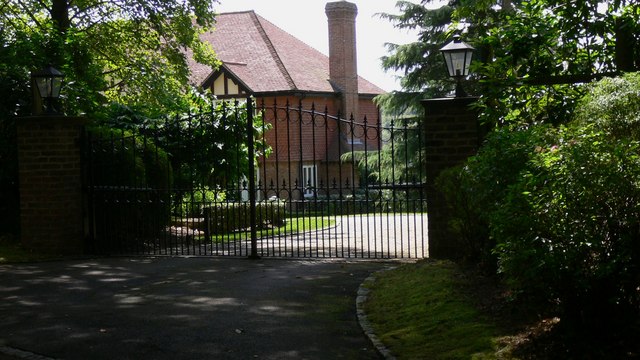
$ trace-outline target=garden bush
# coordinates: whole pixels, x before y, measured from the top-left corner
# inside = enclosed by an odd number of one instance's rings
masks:
[[[91,154],[89,174],[96,211],[94,215],[97,234],[102,234],[113,239],[121,239],[121,250],[126,249],[134,239],[142,240],[156,237],[163,231],[170,219],[170,190],[172,183],[172,169],[167,153],[151,141],[128,131],[104,128],[94,128],[90,130],[91,136]],[[101,249],[108,251],[112,249]]]
[[[221,189],[211,189],[205,186],[203,189],[194,189],[183,194],[179,203],[180,211],[179,213],[181,217],[203,217],[205,208],[211,207],[211,204],[224,202],[226,198],[226,192]]]
[[[505,127],[497,129],[489,134],[477,156],[471,157],[464,165],[443,171],[436,181],[436,186],[443,194],[449,206],[450,219],[449,228],[460,240],[461,258],[467,261],[476,262],[486,271],[495,271],[497,264],[494,252],[495,239],[489,235],[489,226],[492,215],[502,207],[509,192],[509,188],[517,182],[521,173],[529,166],[530,155],[540,143],[546,143],[548,126],[539,126],[514,129]]]
[[[624,76],[613,78],[605,78],[590,88],[590,90],[578,103],[575,122],[582,125],[593,124],[596,130],[602,131],[616,138],[632,138],[640,141],[640,72],[624,74]]]
[[[226,234],[238,231],[244,231],[250,228],[250,202],[221,202],[204,205],[209,213],[212,234]],[[284,201],[263,201],[256,203],[256,221],[258,229],[268,229],[272,227],[279,227],[284,225],[287,214]]]
[[[173,180],[171,165],[167,153],[161,148],[152,142],[152,139],[142,137],[129,130],[110,129],[103,127],[98,127],[90,129],[92,151],[91,156],[92,184],[103,186],[117,186],[135,188],[169,189]]]
[[[609,134],[596,131],[591,126],[557,129],[557,143],[539,147],[533,154],[530,161],[531,167],[521,173],[519,181],[510,187],[506,198],[501,207],[492,213],[490,221],[491,233],[497,242],[496,253],[500,260],[500,269],[513,288],[531,293],[549,301],[558,300],[566,322],[574,323],[576,328],[593,329],[604,326],[611,321],[637,317],[640,305],[640,158],[640,142],[633,139],[613,140]]]
[[[564,326],[579,334],[616,336],[628,326],[637,326],[640,316],[640,130],[640,77],[636,74],[630,74],[614,79],[606,79],[594,84],[579,104],[574,121],[562,126],[532,125],[494,130],[478,154],[467,161],[464,166],[445,172],[438,181],[452,207],[453,226],[470,244],[469,254],[480,254],[480,260],[491,250],[498,261],[498,271],[515,293],[528,296],[558,307]]]

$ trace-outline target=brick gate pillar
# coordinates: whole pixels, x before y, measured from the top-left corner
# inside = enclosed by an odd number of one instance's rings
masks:
[[[86,119],[79,117],[51,116],[33,116],[16,120],[19,170],[20,212],[20,235],[22,244],[27,248],[40,252],[67,255],[84,253],[83,207],[81,153],[81,139]]]
[[[446,98],[425,100],[421,101],[425,109],[425,124],[426,168],[427,186],[426,191],[428,218],[428,242],[429,258],[454,259],[460,258],[459,243],[449,229],[449,216],[447,206],[443,194],[435,188],[435,181],[440,173],[444,170],[462,163],[470,156],[475,154],[484,136],[478,121],[478,112],[469,106],[479,99],[475,97],[467,97],[463,98]]]

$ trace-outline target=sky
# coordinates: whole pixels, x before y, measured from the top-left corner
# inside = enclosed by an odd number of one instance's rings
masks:
[[[356,34],[358,69],[358,74],[386,91],[400,90],[400,85],[397,79],[398,74],[387,73],[382,69],[380,57],[389,54],[383,44],[388,43],[404,44],[413,42],[417,40],[417,32],[412,33],[394,28],[389,21],[375,16],[376,13],[389,13],[396,14],[400,12],[395,8],[396,0],[348,0],[357,5],[358,13],[356,20]],[[215,5],[216,11],[220,13],[238,11],[253,10],[262,17],[328,56],[328,39],[327,20],[324,9],[327,2],[332,0],[219,0],[219,4]],[[420,0],[411,0],[417,3]]]

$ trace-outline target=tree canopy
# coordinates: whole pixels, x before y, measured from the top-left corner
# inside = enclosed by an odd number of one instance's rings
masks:
[[[28,113],[27,101],[29,73],[48,64],[52,65],[65,73],[65,104],[68,113],[95,113],[107,102],[113,101],[160,111],[179,105],[183,95],[188,93],[188,61],[186,54],[187,48],[197,61],[214,66],[216,62],[212,48],[199,40],[199,33],[213,24],[215,14],[213,7],[216,1],[202,0],[120,0],[110,1],[88,0],[2,0],[0,11],[0,74],[11,81],[2,83],[2,92],[20,92],[20,98],[2,99],[3,105],[12,114]]]
[[[478,0],[466,1],[450,0],[443,6],[434,9],[434,0],[423,0],[419,5],[404,0],[397,3],[399,14],[381,14],[399,29],[419,29],[419,41],[408,44],[387,44],[389,55],[382,59],[384,69],[402,70],[406,74],[401,83],[404,90],[414,96],[393,94],[382,99],[382,103],[401,108],[420,98],[446,95],[453,87],[453,83],[447,76],[439,50],[451,37],[454,32],[462,32],[463,39],[477,49],[472,66],[472,84],[466,84],[476,95],[482,95],[481,103],[484,107],[484,119],[494,122],[510,122],[525,112],[537,121],[562,122],[568,120],[568,113],[581,93],[574,84],[585,83],[603,76],[640,69],[640,5],[634,0],[597,0],[575,1],[545,0]]]
[[[389,95],[382,101],[399,107],[413,104],[406,100],[447,95],[455,85],[447,76],[439,50],[456,31],[477,49],[471,75],[465,85],[470,93],[477,95],[482,121],[493,126],[477,154],[459,166],[443,171],[436,180],[437,187],[448,203],[449,228],[455,235],[448,238],[458,255],[499,276],[515,298],[531,298],[535,303],[561,319],[560,333],[571,336],[573,345],[566,357],[579,358],[601,351],[602,356],[612,356],[607,347],[626,355],[638,347],[636,339],[625,334],[636,334],[640,316],[638,290],[639,259],[638,222],[640,155],[639,131],[640,5],[636,0],[589,0],[571,1],[549,0],[451,0],[438,9],[428,8],[432,1],[425,0],[418,4],[399,1],[400,15],[384,15],[400,28],[420,29],[420,41],[404,45],[389,45],[390,53],[383,61],[386,69],[403,69],[407,74],[402,83],[406,93]]]

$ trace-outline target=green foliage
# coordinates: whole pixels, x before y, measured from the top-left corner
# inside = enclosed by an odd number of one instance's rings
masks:
[[[359,183],[354,185],[354,191],[340,199],[333,199],[341,202],[330,204],[329,209],[332,213],[347,214],[359,213],[390,212],[426,212],[426,206],[423,201],[424,195],[421,184],[426,181],[425,174],[424,132],[418,118],[411,117],[403,119],[392,121],[387,125],[382,126],[378,134],[382,148],[377,151],[355,151],[344,153],[341,157],[342,163],[348,163],[358,170]]]
[[[473,184],[474,178],[469,168],[453,167],[441,172],[436,181],[436,187],[444,196],[448,207],[449,221],[448,226],[454,236],[449,241],[454,242],[456,248],[460,250],[459,257],[466,262],[479,263],[485,269],[495,269],[495,259],[491,256],[494,245],[489,237],[487,220],[482,218],[485,204],[478,204],[479,199],[471,195],[470,190],[479,186]]]
[[[188,68],[185,50],[199,62],[213,67],[217,65],[212,49],[200,41],[199,34],[212,24],[214,19],[213,2],[206,0],[189,0],[185,1],[161,0],[107,1],[89,0],[77,1],[55,0],[49,1],[22,0],[18,1],[3,1],[0,7],[0,110],[0,216],[0,227],[7,230],[19,223],[14,217],[18,215],[17,174],[17,156],[15,152],[14,117],[30,115],[32,104],[30,73],[51,63],[66,75],[60,102],[65,113],[74,115],[87,114],[91,119],[106,113],[106,104],[117,102],[145,109],[148,113],[163,114],[184,108],[189,104]],[[11,226],[3,226],[5,218]],[[132,174],[141,174],[139,169]]]
[[[523,128],[501,128],[492,133],[479,153],[459,169],[447,172],[438,181],[453,206],[454,225],[463,235],[480,245],[488,241],[498,259],[499,271],[514,290],[557,305],[562,312],[564,324],[573,331],[584,331],[588,336],[603,330],[626,329],[620,326],[640,320],[640,180],[640,138],[636,131],[639,111],[637,105],[640,88],[637,74],[630,74],[618,79],[605,79],[590,87],[590,93],[582,99],[576,120],[558,127],[538,124]],[[478,229],[488,229],[488,237],[475,238],[471,236]],[[481,253],[487,254],[487,247]]]
[[[636,177],[640,172],[640,142],[632,139],[612,140],[610,134],[594,131],[591,126],[559,129],[555,144],[548,144],[538,149],[531,157],[532,169],[520,174],[521,178],[513,185],[501,210],[495,213],[491,222],[493,236],[499,241],[496,251],[500,259],[501,270],[516,288],[532,292],[547,299],[560,299],[567,321],[593,329],[621,319],[622,313],[634,320],[638,315],[640,299],[637,289],[640,284],[640,245],[638,236],[640,232],[640,183]]]
[[[93,184],[97,185],[118,187],[145,188],[161,189],[166,191],[171,188],[173,180],[173,174],[168,154],[150,139],[142,137],[128,130],[121,130],[104,127],[95,127],[90,129],[92,150],[91,157]]]
[[[396,5],[401,14],[381,14],[380,16],[394,23],[395,27],[401,31],[419,29],[419,37],[416,42],[409,44],[397,44],[387,43],[386,47],[391,54],[382,58],[383,69],[394,70],[403,70],[406,74],[401,80],[402,88],[409,92],[418,91],[428,91],[428,95],[435,96],[440,96],[446,93],[449,81],[444,67],[444,62],[439,50],[447,39],[446,27],[450,24],[454,8],[449,4],[437,9],[429,9],[425,6],[432,1],[427,0],[418,4],[408,1],[398,1]]]
[[[142,105],[157,109],[174,108],[187,92],[189,75],[185,48],[198,62],[216,67],[213,51],[199,39],[199,34],[214,22],[213,2],[204,0],[191,0],[178,2],[166,0],[104,1],[73,1],[55,0],[48,2],[32,0],[4,3],[0,11],[1,32],[0,41],[2,52],[20,55],[5,58],[7,66],[21,69],[15,74],[21,81],[13,88],[21,93],[28,94],[29,72],[50,63],[66,75],[63,101],[67,113],[76,114],[85,113],[91,115],[101,112],[104,104],[113,101],[134,105]],[[21,101],[29,103],[29,97],[21,95]]]
[[[25,34],[13,34],[4,27],[0,25],[0,80],[0,130],[0,234],[7,232],[16,233],[18,229],[19,217],[18,167],[15,120],[17,116],[22,116],[30,114],[31,96],[29,85],[30,73],[30,59],[40,55],[42,50],[29,41]],[[5,46],[10,40],[14,46]],[[15,61],[23,58],[23,62]]]
[[[459,236],[464,247],[462,257],[471,261],[477,261],[488,271],[496,268],[496,260],[492,252],[495,245],[495,239],[489,236],[488,230],[492,214],[501,210],[510,190],[510,186],[518,181],[520,174],[527,169],[530,155],[539,144],[546,142],[548,126],[540,125],[528,128],[514,129],[505,127],[497,129],[489,134],[477,156],[471,157],[464,166],[453,168],[443,172],[436,181],[436,186],[444,195],[450,208],[451,220],[450,226],[454,233]]]
[[[211,189],[206,185],[203,189],[195,189],[182,195],[182,198],[180,202],[180,215],[184,217],[200,217],[204,216],[204,209],[208,207],[213,203],[219,203],[225,201],[226,197],[226,193],[220,189]]]
[[[617,78],[606,78],[590,87],[590,91],[579,103],[576,120],[582,124],[593,123],[597,130],[601,130],[618,138],[629,138],[640,139],[640,73],[629,73]]]
[[[91,155],[89,172],[91,187],[91,201],[95,202],[94,224],[97,234],[108,234],[113,239],[119,239],[121,247],[133,246],[137,239],[145,239],[157,237],[164,230],[170,219],[170,189],[174,180],[170,161],[167,153],[149,139],[138,136],[134,132],[103,127],[90,128]]]
[[[213,104],[211,99],[193,90],[187,99],[189,106],[181,111],[170,115],[155,117],[141,108],[113,104],[106,115],[98,121],[103,126],[125,129],[142,137],[152,139],[168,153],[172,165],[175,187],[179,189],[188,189],[200,185],[212,187],[236,188],[248,171],[247,120],[246,103],[227,103]],[[255,158],[269,155],[271,150],[266,144],[262,133],[270,128],[264,124],[261,115],[255,115],[253,121],[255,152]]]
[[[379,151],[355,151],[346,153],[341,156],[341,162],[346,163],[351,162],[357,166],[360,172],[360,181],[362,185],[371,184],[414,183],[424,181],[424,134],[417,118],[411,119],[396,122],[392,121],[388,126],[383,126],[380,132],[380,140],[383,145]]]
[[[423,114],[423,109],[419,101],[425,98],[431,98],[443,96],[452,89],[452,82],[447,76],[444,62],[439,50],[446,41],[448,37],[447,27],[450,23],[454,8],[451,3],[432,11],[426,6],[433,2],[429,0],[424,0],[419,4],[409,1],[398,1],[396,6],[400,14],[378,14],[381,18],[389,20],[400,31],[412,31],[419,28],[419,36],[416,42],[405,44],[385,43],[389,55],[381,57],[382,66],[384,70],[401,71],[405,74],[400,80],[403,91],[380,95],[375,100],[378,105],[383,107],[385,112],[396,114],[410,113]]]
[[[211,230],[213,234],[226,234],[238,231],[244,231],[250,228],[250,207],[248,202],[214,202],[203,206],[208,209],[212,226]],[[275,227],[283,226],[287,213],[284,201],[265,201],[256,203],[256,213],[257,229],[269,229]]]
[[[423,0],[419,5],[400,0],[397,6],[401,14],[382,14],[399,29],[418,29],[420,38],[412,44],[388,44],[390,55],[383,58],[383,68],[404,71],[406,75],[402,81],[404,94],[390,94],[376,100],[397,110],[408,108],[420,110],[416,99],[442,96],[453,90],[454,82],[448,78],[438,49],[450,40],[452,32],[462,31],[464,40],[476,48],[470,81],[464,84],[470,94],[481,95],[479,102],[483,122],[490,124],[507,124],[523,122],[560,124],[570,121],[577,100],[584,94],[581,83],[588,82],[593,74],[640,69],[640,6],[636,2],[588,0],[575,3],[555,0],[449,1],[437,9],[431,0]]]

